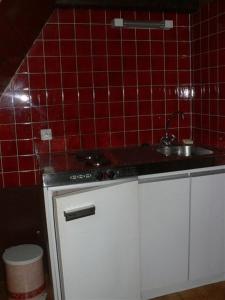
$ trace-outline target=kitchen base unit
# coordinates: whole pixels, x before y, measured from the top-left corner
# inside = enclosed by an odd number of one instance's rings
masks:
[[[139,241],[139,219],[138,196],[138,181],[133,179],[120,180],[80,184],[66,186],[48,187],[44,188],[50,254],[52,277],[54,293],[54,300],[140,300]]]
[[[183,171],[142,176],[139,177],[140,224],[141,280],[141,290],[143,299],[149,299],[168,294],[200,286],[225,280],[225,170],[223,166],[219,168],[212,168],[189,170]]]

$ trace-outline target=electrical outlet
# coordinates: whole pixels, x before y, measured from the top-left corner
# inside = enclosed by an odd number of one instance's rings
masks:
[[[44,141],[48,140],[52,140],[52,130],[50,129],[41,129],[40,132],[41,136],[41,140]]]

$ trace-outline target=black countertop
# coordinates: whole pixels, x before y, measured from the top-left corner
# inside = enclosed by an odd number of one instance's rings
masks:
[[[39,161],[40,167],[43,173],[43,180],[45,185],[58,185],[59,183],[64,184],[78,183],[82,181],[67,180],[73,175],[89,173],[93,175],[88,181],[104,180],[109,178],[99,176],[99,172],[108,172],[108,170],[119,170],[119,176],[115,176],[115,178],[122,178],[130,176],[134,176],[158,173],[207,167],[225,165],[225,150],[204,146],[208,149],[213,150],[213,154],[197,156],[183,157],[176,155],[172,155],[167,157],[156,151],[158,145],[146,145],[144,146],[139,146],[123,148],[114,148],[93,150],[104,155],[109,161],[107,165],[99,167],[93,167],[84,163],[75,157],[78,152],[54,153],[43,154],[39,156]],[[56,178],[60,179],[56,183]]]

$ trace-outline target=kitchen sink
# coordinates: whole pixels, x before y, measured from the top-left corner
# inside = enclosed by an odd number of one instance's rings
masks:
[[[156,151],[166,156],[169,156],[174,155],[187,157],[194,156],[199,156],[212,154],[214,153],[213,151],[206,148],[190,145],[180,145],[178,146],[162,146],[158,147]]]

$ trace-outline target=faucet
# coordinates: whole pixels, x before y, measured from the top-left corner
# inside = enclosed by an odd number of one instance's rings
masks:
[[[176,139],[176,136],[172,134],[169,134],[168,129],[169,131],[171,121],[178,116],[181,116],[183,120],[184,118],[184,113],[181,111],[176,111],[171,114],[166,123],[165,131],[165,135],[162,137],[160,141],[161,145],[168,146],[170,146],[175,143]]]

